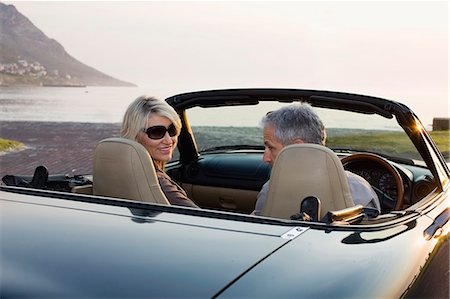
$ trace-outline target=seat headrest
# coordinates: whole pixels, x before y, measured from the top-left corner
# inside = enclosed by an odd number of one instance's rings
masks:
[[[112,197],[163,204],[170,204],[163,193],[159,184],[154,167],[153,162],[145,147],[137,142],[123,138],[109,138],[99,142],[96,147],[94,154],[93,177],[93,191],[94,195],[108,196]]]
[[[350,191],[348,180],[340,160],[334,152],[325,146],[314,144],[297,144],[284,147],[278,155],[272,170],[266,202],[262,210],[262,215],[267,216],[288,219],[293,215],[299,212],[301,201],[308,196],[314,196],[320,199],[321,205],[320,213],[319,217],[323,217],[328,211],[342,209],[354,206],[353,200]]]

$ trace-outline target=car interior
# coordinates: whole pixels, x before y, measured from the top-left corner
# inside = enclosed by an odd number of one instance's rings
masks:
[[[248,112],[243,112],[244,108],[227,101],[228,108],[216,103],[207,107],[182,107],[177,109],[184,125],[178,141],[178,151],[173,160],[166,165],[166,173],[183,188],[191,199],[202,209],[247,214],[253,213],[258,193],[271,176],[268,201],[261,216],[285,219],[302,219],[302,213],[310,216],[310,220],[317,221],[326,217],[328,212],[336,212],[331,216],[342,215],[351,218],[362,213],[375,218],[378,214],[355,206],[349,193],[344,170],[353,172],[363,177],[370,183],[380,199],[383,214],[410,207],[437,190],[438,186],[429,168],[422,162],[415,159],[386,155],[380,151],[360,148],[355,149],[347,145],[333,144],[333,139],[338,139],[344,131],[358,137],[367,135],[369,131],[357,129],[333,129],[333,121],[328,121],[331,127],[328,131],[331,146],[288,146],[272,169],[261,160],[264,150],[261,138],[261,129],[257,127],[261,112],[253,112],[255,102],[250,103]],[[70,176],[55,174],[49,175],[44,166],[36,170],[34,176],[24,176],[6,175],[2,180],[5,185],[43,189],[89,195],[103,196],[169,205],[159,186],[151,159],[144,147],[135,142],[121,138],[109,138],[98,143],[93,159],[93,173]],[[252,113],[256,117],[246,123],[247,118],[243,119],[242,127],[221,125],[220,120],[239,122],[235,115],[246,115],[251,119]],[[212,111],[210,118],[216,126],[196,122],[198,114]],[[346,113],[343,117],[333,115],[330,119],[349,123]],[[353,121],[350,125],[365,126],[363,122]],[[389,115],[375,115],[383,120],[390,119]],[[318,108],[321,117],[327,119],[319,104]],[[266,111],[277,106],[265,106],[262,111]],[[224,108],[230,110],[229,114],[223,113]],[[343,106],[338,109],[348,113]],[[363,117],[370,113],[364,110]],[[278,102],[277,105],[287,104]]]

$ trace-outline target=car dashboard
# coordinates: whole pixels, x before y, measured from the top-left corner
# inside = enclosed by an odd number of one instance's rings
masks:
[[[234,190],[250,190],[256,192],[250,200],[250,207],[256,200],[256,195],[270,176],[270,167],[262,161],[263,150],[236,150],[203,153],[197,160],[182,164],[175,162],[168,165],[168,174],[184,186],[204,186],[212,188],[228,188]],[[402,180],[404,191],[404,202],[405,208],[419,201],[435,188],[436,184],[429,170],[423,167],[404,164],[388,161],[398,172]],[[363,160],[348,165],[345,169],[361,176],[369,182],[377,193],[381,201],[388,199],[396,199],[397,193],[395,179],[388,171],[376,163],[369,160]],[[195,194],[191,194],[195,200]],[[248,213],[248,211],[236,211]]]

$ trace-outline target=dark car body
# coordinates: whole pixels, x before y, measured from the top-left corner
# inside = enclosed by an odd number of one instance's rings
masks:
[[[178,143],[179,157],[167,165],[167,173],[183,186],[201,209],[161,205],[78,193],[49,187],[51,181],[72,186],[81,178],[50,177],[45,188],[34,188],[0,185],[1,233],[1,264],[0,297],[146,298],[151,297],[210,298],[449,298],[449,201],[450,173],[444,158],[415,114],[403,104],[373,97],[335,92],[286,89],[237,89],[186,93],[166,99],[181,116],[183,127]],[[261,161],[263,147],[247,144],[211,147],[202,151],[194,136],[196,127],[191,126],[186,111],[193,108],[210,109],[229,107],[253,106],[268,101],[283,103],[306,101],[316,108],[331,109],[396,120],[421,157],[421,163],[406,158],[384,157],[402,178],[404,190],[402,209],[395,209],[389,190],[381,190],[390,184],[390,178],[378,164],[362,159],[349,166],[351,170],[363,174],[366,166],[383,177],[379,190],[386,199],[382,213],[374,217],[366,216],[358,221],[301,221],[249,215],[253,208],[256,194],[270,175],[270,168]],[[334,148],[340,158],[355,154],[352,149]]]

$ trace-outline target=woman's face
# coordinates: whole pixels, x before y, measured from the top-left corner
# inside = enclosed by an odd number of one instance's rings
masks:
[[[171,160],[174,148],[175,148],[177,143],[178,135],[170,137],[167,131],[161,139],[150,139],[145,132],[140,132],[138,136],[138,142],[142,144],[147,150],[157,166],[159,163],[157,162],[167,162]],[[148,118],[146,129],[153,126],[163,126],[167,128],[173,123],[166,117],[153,114]]]

